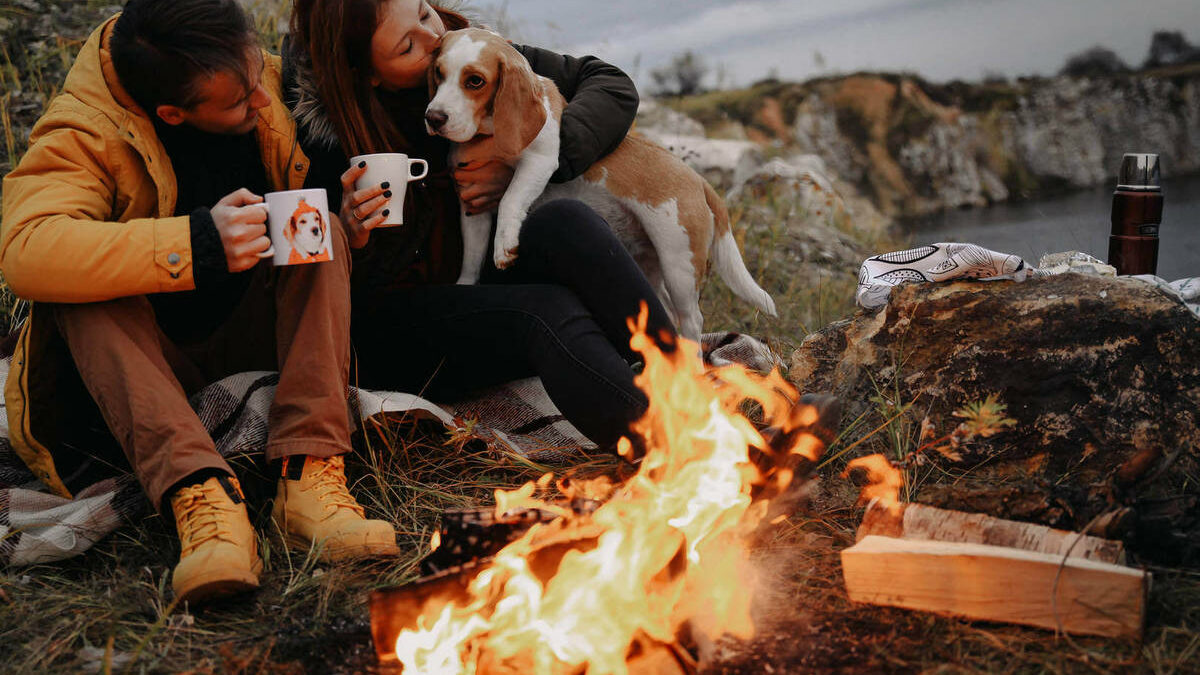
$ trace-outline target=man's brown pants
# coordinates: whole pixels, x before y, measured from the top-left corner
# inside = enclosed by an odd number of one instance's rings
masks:
[[[349,363],[349,280],[350,252],[343,233],[334,227],[334,261],[275,268],[266,259],[255,268],[250,286],[226,322],[201,344],[181,346],[171,342],[158,325],[150,302],[144,295],[103,302],[54,305],[55,318],[82,379],[156,510],[169,489],[190,475],[206,469],[233,474],[188,401],[188,396],[225,376],[249,370],[280,370],[280,377],[268,419],[267,460],[299,454],[326,457],[350,452],[350,422],[347,406]]]

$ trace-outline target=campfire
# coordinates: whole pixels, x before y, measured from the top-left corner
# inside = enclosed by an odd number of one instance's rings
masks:
[[[756,582],[749,549],[766,528],[786,518],[788,497],[795,495],[825,447],[816,434],[819,409],[801,402],[797,391],[776,372],[763,376],[736,366],[706,369],[694,344],[683,342],[671,353],[660,352],[646,334],[644,313],[634,322],[633,347],[644,356],[645,367],[636,382],[650,397],[649,411],[635,426],[638,444],[623,438],[618,449],[630,460],[641,447],[637,474],[618,485],[608,479],[565,480],[549,474],[514,491],[497,490],[494,509],[446,514],[424,567],[428,575],[409,585],[376,591],[370,600],[375,647],[384,661],[400,661],[406,673],[695,673],[698,656],[723,634],[746,638],[754,633],[750,610]],[[764,422],[756,425],[741,410],[757,406]]]

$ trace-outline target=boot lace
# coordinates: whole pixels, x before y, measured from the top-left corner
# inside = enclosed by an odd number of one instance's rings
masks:
[[[344,471],[344,459],[341,455],[327,458],[310,457],[310,465],[312,472],[309,476],[312,482],[311,489],[315,490],[319,499],[327,510],[335,510],[339,508],[347,508],[352,510],[360,516],[364,516],[364,509],[350,494],[346,485],[346,477]]]
[[[196,485],[183,488],[178,491],[174,500],[174,510],[176,515],[178,532],[181,542],[181,557],[187,555],[206,542],[216,540],[234,541],[229,525],[230,520],[225,514],[233,509],[218,500],[220,487],[214,486]]]

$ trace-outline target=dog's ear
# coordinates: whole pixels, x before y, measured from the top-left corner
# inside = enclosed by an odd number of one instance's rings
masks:
[[[283,232],[284,237],[290,242],[294,242],[297,229],[296,217],[294,213],[290,218],[286,226],[284,227]]]
[[[536,137],[546,122],[546,112],[542,104],[540,93],[541,88],[536,76],[520,54],[508,44],[499,50],[497,74],[498,82],[492,105],[495,146],[504,156],[514,157],[520,154]]]
[[[432,101],[437,91],[438,84],[435,80],[435,74],[440,53],[445,40],[445,35],[442,35],[436,42],[430,56],[430,64],[428,67],[426,75],[429,100]]]

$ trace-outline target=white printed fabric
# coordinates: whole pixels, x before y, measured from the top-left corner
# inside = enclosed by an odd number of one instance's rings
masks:
[[[876,309],[886,305],[892,288],[907,283],[923,283],[962,279],[975,279],[988,280],[1005,279],[1024,280],[1031,269],[1019,256],[993,251],[970,243],[936,243],[906,250],[887,253],[868,258],[860,268],[856,298],[857,305],[869,309]]]
[[[860,267],[856,300],[858,305],[871,311],[886,305],[892,289],[902,284],[937,282],[966,279],[1023,281],[1028,278],[1054,275],[1068,272],[1093,276],[1116,276],[1115,268],[1088,254],[1076,250],[1043,255],[1037,267],[1031,267],[1018,256],[994,251],[970,243],[936,243],[906,250],[882,254],[867,259]],[[1130,277],[1156,286],[1182,303],[1196,316],[1200,318],[1200,276],[1168,281],[1153,275],[1137,275]]]
[[[1193,277],[1170,281],[1154,275],[1137,275],[1133,277],[1156,286],[1169,295],[1177,298],[1195,314],[1200,319],[1200,277]]]
[[[25,565],[61,560],[81,554],[106,535],[149,510],[150,504],[131,472],[101,480],[77,492],[72,500],[50,494],[27,468],[8,442],[7,409],[0,407],[0,565]],[[579,457],[581,450],[596,447],[569,423],[554,406],[538,378],[530,378],[495,387],[474,398],[445,407],[411,394],[351,388],[350,405],[362,420],[385,413],[401,413],[440,421],[450,429],[466,418],[478,420],[473,433],[496,447],[504,447],[537,462],[568,463]],[[279,377],[276,372],[247,372],[228,377],[201,390],[190,402],[225,458],[261,452],[267,440],[267,415]],[[735,362],[760,370],[768,370],[779,361],[762,342],[748,336],[731,333],[711,333],[702,337],[705,360],[716,365]],[[0,384],[6,379],[10,362],[0,359]]]

